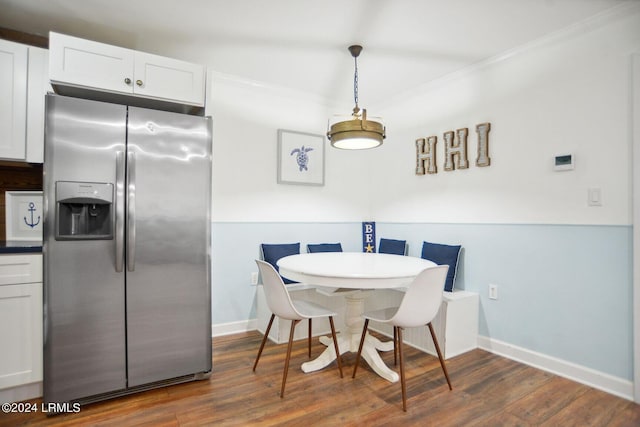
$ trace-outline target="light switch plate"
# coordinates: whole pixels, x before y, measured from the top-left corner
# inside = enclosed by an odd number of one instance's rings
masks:
[[[589,188],[588,191],[588,205],[591,206],[602,206],[602,193],[600,188]]]

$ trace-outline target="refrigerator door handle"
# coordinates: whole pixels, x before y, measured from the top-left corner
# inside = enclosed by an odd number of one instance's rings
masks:
[[[120,151],[116,151],[116,186],[115,209],[115,215],[116,219],[115,224],[115,272],[122,272],[124,267],[124,218],[125,214],[124,197],[124,162],[125,164],[124,152]]]
[[[135,153],[130,151],[128,152],[127,168],[128,183],[127,206],[128,214],[127,223],[127,271],[135,271],[135,249],[136,233],[135,210],[136,169],[135,162]]]

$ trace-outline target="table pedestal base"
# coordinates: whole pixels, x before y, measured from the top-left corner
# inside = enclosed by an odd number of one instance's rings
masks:
[[[341,354],[348,352],[357,353],[362,332],[364,321],[362,317],[364,306],[364,299],[366,292],[356,292],[345,297],[347,303],[345,321],[347,331],[338,333],[337,336],[338,344]],[[397,382],[399,378],[398,374],[386,366],[377,351],[389,351],[393,350],[393,341],[383,342],[367,333],[361,355],[373,370],[381,377],[391,382]],[[313,360],[302,364],[302,368],[303,372],[308,373],[322,369],[337,359],[331,337],[320,337],[320,342],[327,347],[320,356]]]

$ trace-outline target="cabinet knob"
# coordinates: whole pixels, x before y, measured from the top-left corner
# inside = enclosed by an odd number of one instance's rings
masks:
[[[143,81],[141,80],[136,80],[136,84],[141,87],[142,85],[143,87]]]
[[[124,80],[125,84],[129,85],[130,83],[131,85],[131,79],[129,78],[125,78]]]

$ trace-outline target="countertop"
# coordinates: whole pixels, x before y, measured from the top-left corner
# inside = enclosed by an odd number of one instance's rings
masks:
[[[42,242],[38,241],[0,241],[0,254],[9,254],[32,253],[42,253]]]

